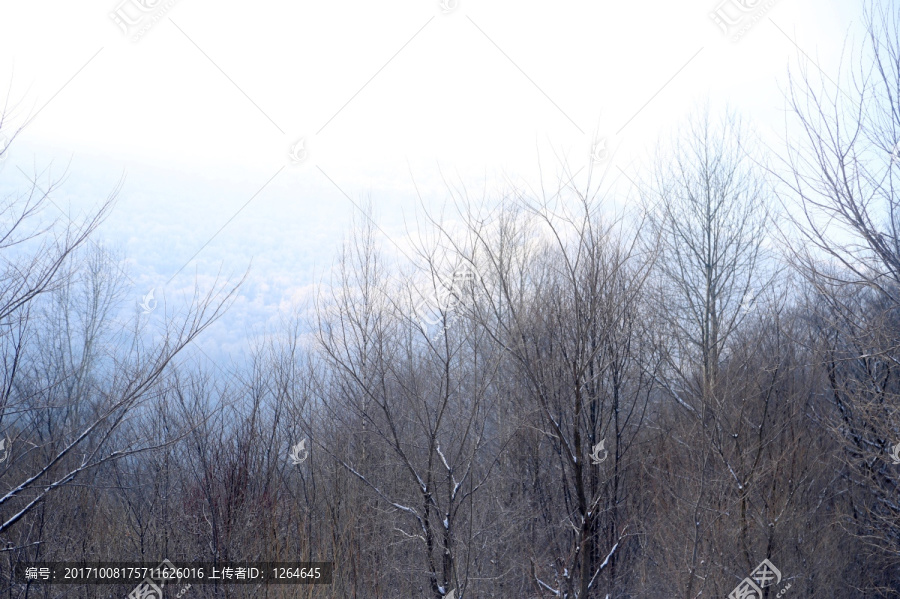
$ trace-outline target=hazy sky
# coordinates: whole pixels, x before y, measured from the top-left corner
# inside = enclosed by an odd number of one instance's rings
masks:
[[[438,0],[384,2],[140,0],[41,1],[5,0],[0,7],[0,94],[8,88],[9,113],[3,132],[28,122],[0,170],[1,190],[24,190],[35,168],[70,174],[67,183],[53,199],[63,210],[82,211],[106,196],[124,172],[127,178],[115,211],[99,236],[125,252],[136,299],[155,286],[158,296],[190,286],[196,273],[241,272],[253,258],[252,280],[221,337],[234,347],[241,333],[271,321],[327,270],[357,204],[369,197],[385,234],[403,245],[403,218],[412,219],[417,207],[413,178],[430,206],[447,198],[440,171],[474,190],[498,185],[503,176],[535,182],[538,163],[551,172],[562,155],[574,166],[604,172],[612,183],[623,182],[697,103],[708,100],[714,114],[728,104],[751,120],[754,132],[771,144],[783,136],[786,69],[800,57],[834,76],[846,36],[857,33],[862,3],[833,0],[740,0],[531,2]],[[614,154],[609,161],[591,162],[591,148],[603,137]],[[724,19],[745,18],[726,35],[709,15],[717,12]],[[755,8],[741,12],[740,2]]]

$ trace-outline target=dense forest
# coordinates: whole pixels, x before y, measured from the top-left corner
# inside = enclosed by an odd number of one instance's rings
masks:
[[[241,293],[241,280],[199,285],[188,307],[159,306],[165,317],[151,321],[152,297],[136,307],[118,255],[104,248],[96,230],[114,207],[117,188],[90,216],[70,221],[50,209],[51,181],[2,199],[0,232],[0,597],[134,597],[133,585],[44,585],[12,577],[17,564],[40,562],[331,562],[331,585],[166,585],[168,597],[472,598],[654,598],[900,597],[900,7],[876,2],[866,12],[869,37],[857,44],[840,87],[813,66],[789,70],[784,148],[765,148],[754,136],[753,117],[710,106],[696,110],[626,185],[608,186],[596,167],[591,176],[561,160],[550,185],[537,190],[511,187],[475,200],[466,190],[447,189],[453,217],[425,215],[412,253],[390,254],[371,210],[354,221],[332,272],[308,307],[284,317],[281,329],[249,341],[247,366],[233,373],[188,359],[195,342]],[[130,312],[126,328],[113,315]]]

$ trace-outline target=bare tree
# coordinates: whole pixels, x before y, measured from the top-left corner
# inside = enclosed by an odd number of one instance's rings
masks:
[[[754,160],[742,123],[736,116],[727,114],[720,123],[713,122],[707,109],[693,116],[678,134],[673,149],[660,154],[651,183],[643,191],[642,203],[647,215],[649,247],[658,247],[655,281],[661,315],[678,343],[671,350],[668,362],[672,372],[686,389],[692,388],[705,400],[714,394],[718,367],[729,340],[746,314],[746,307],[772,283],[766,276],[763,249],[770,222],[764,177]],[[698,364],[701,368],[700,389],[693,386],[693,367]],[[684,401],[687,409],[698,410]]]
[[[847,502],[841,524],[869,547],[869,557],[885,567],[883,571],[871,570],[870,586],[886,586],[896,592],[896,574],[900,568],[900,508],[895,501],[900,476],[890,461],[891,450],[900,440],[900,418],[896,406],[900,391],[896,383],[900,361],[897,339],[898,309],[900,302],[900,202],[896,191],[900,173],[900,114],[897,110],[900,81],[900,11],[896,5],[866,2],[864,18],[867,39],[858,48],[856,64],[838,75],[838,85],[824,75],[816,76],[807,63],[801,63],[798,76],[791,77],[788,100],[797,131],[790,138],[779,175],[785,189],[785,202],[792,210],[795,237],[790,242],[793,261],[815,291],[807,306],[814,310],[822,362],[827,365],[827,392],[832,408],[826,419],[842,446],[842,477],[848,486]]]
[[[641,321],[641,294],[652,261],[637,248],[637,235],[623,221],[602,213],[596,190],[588,180],[585,190],[562,183],[557,194],[526,204],[526,225],[509,216],[500,216],[497,233],[480,233],[478,251],[482,254],[490,300],[479,313],[480,322],[507,353],[529,401],[510,407],[520,430],[539,432],[539,437],[525,436],[544,448],[533,470],[522,472],[534,481],[538,495],[519,509],[533,509],[544,517],[542,532],[528,552],[533,590],[543,595],[585,599],[618,592],[616,570],[630,527],[637,528],[637,520],[630,508],[631,470],[627,468],[643,419],[653,382],[643,358],[651,359]],[[512,452],[509,462],[522,454]],[[469,228],[479,231],[474,219]]]
[[[76,285],[74,265],[91,236],[112,208],[117,188],[98,210],[79,223],[45,219],[53,183],[44,191],[35,183],[27,195],[6,199],[2,209],[0,292],[0,340],[3,364],[3,391],[0,421],[16,430],[12,459],[5,463],[6,488],[0,499],[0,507],[8,511],[0,525],[0,534],[9,532],[22,518],[56,491],[102,465],[155,445],[146,439],[116,439],[116,433],[154,389],[157,382],[174,357],[222,314],[238,286],[223,291],[218,284],[203,297],[196,295],[187,315],[167,324],[161,340],[146,349],[138,334],[133,336],[131,347],[115,356],[104,356],[104,366],[99,367],[103,343],[116,341],[117,335],[108,335],[108,323],[120,281],[103,252],[87,253],[80,285]],[[43,308],[51,311],[59,318],[37,319]],[[84,292],[79,305],[70,292],[79,288]],[[55,357],[53,365],[40,358]]]
[[[750,407],[741,393],[735,393],[733,378],[721,376],[720,368],[734,354],[733,341],[753,302],[773,285],[772,267],[766,261],[764,244],[770,223],[764,173],[757,165],[740,119],[727,113],[721,122],[713,122],[707,109],[693,115],[674,141],[672,149],[660,153],[651,182],[643,191],[642,204],[649,223],[646,246],[658,248],[653,290],[661,352],[667,358],[660,383],[684,413],[671,415],[682,424],[671,432],[679,444],[664,443],[659,451],[672,456],[682,454],[678,465],[691,471],[689,488],[681,483],[686,471],[673,479],[667,493],[684,510],[679,521],[690,527],[683,549],[675,552],[686,557],[671,567],[684,573],[684,598],[693,599],[698,583],[702,594],[709,577],[713,530],[722,526],[715,515],[726,508],[722,501],[730,491],[742,494],[741,516],[746,518],[746,500],[751,480],[759,475],[759,461],[747,460],[746,449],[732,451],[730,440],[736,440],[742,411]],[[667,468],[661,468],[656,477],[665,481]],[[673,537],[668,544],[683,544]],[[764,445],[756,443],[757,456]]]
[[[437,338],[429,338],[415,317],[416,290],[401,293],[388,279],[387,271],[374,248],[374,227],[368,226],[347,243],[332,301],[318,308],[317,339],[324,360],[331,370],[329,385],[321,400],[330,428],[339,423],[352,433],[353,440],[342,447],[332,441],[341,437],[313,431],[314,442],[375,495],[381,507],[401,518],[395,529],[403,544],[417,549],[404,552],[424,564],[429,590],[437,599],[452,593],[464,597],[470,573],[467,564],[475,545],[460,543],[465,521],[471,517],[469,506],[486,481],[498,453],[496,448],[487,453],[497,441],[489,427],[492,407],[486,402],[496,370],[497,350],[484,340],[484,332],[458,321]],[[399,523],[404,520],[413,525],[411,529]],[[440,268],[430,262],[432,273]]]

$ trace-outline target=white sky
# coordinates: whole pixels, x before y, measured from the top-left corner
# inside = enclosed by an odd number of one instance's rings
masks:
[[[28,122],[0,171],[0,188],[24,190],[24,174],[51,164],[71,175],[57,202],[85,209],[106,195],[124,171],[128,176],[115,213],[102,229],[103,238],[120,245],[129,258],[137,295],[164,285],[230,218],[235,217],[188,265],[186,273],[214,274],[224,262],[226,271],[242,272],[252,256],[254,283],[235,309],[246,328],[261,310],[270,319],[328,266],[355,208],[335,185],[357,202],[370,196],[384,230],[399,240],[403,234],[401,219],[416,212],[412,176],[430,202],[447,196],[437,167],[476,190],[504,175],[534,181],[538,163],[553,172],[557,153],[567,155],[573,165],[590,167],[589,152],[595,136],[615,135],[616,157],[604,165],[611,180],[622,179],[619,167],[632,174],[658,138],[667,136],[697,104],[709,99],[714,115],[727,104],[745,115],[761,138],[772,141],[783,135],[785,85],[788,66],[802,51],[829,75],[835,75],[844,39],[860,21],[861,3],[835,0],[778,0],[739,42],[731,42],[708,17],[720,0],[673,0],[544,2],[448,0],[455,9],[444,15],[437,0],[380,2],[301,0],[229,1],[179,0],[136,42],[130,41],[108,15],[118,8],[133,16],[137,0],[44,1],[6,0],[0,7],[0,98],[8,85],[10,100],[19,103],[11,124]],[[302,137],[309,155],[300,166],[289,161],[288,151]]]

